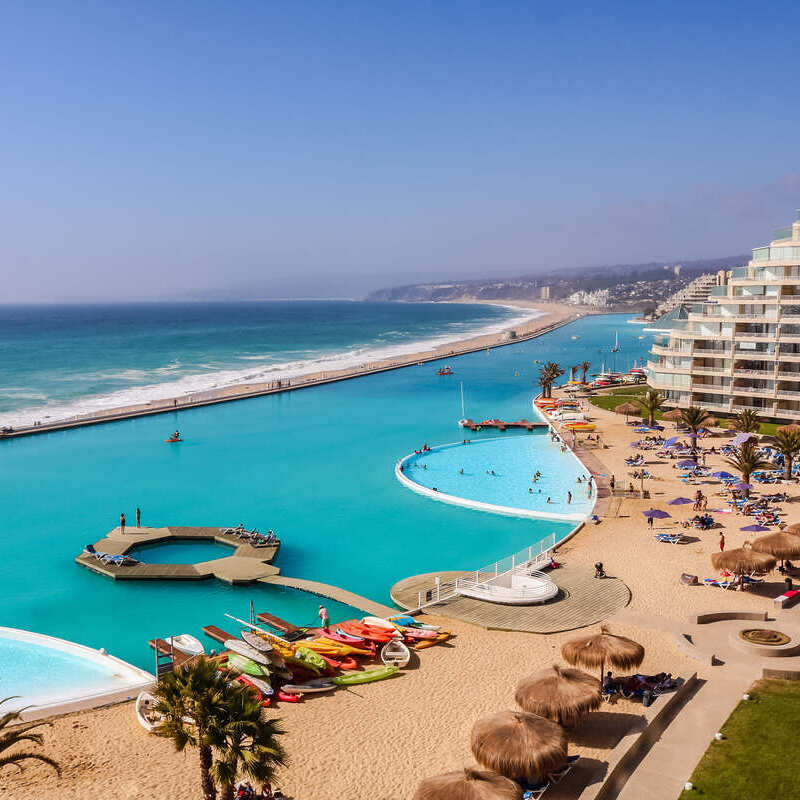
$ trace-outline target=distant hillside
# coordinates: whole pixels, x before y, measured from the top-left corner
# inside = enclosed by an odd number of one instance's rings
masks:
[[[680,275],[675,275],[671,268],[676,262],[657,262],[634,264],[596,266],[547,271],[534,275],[514,277],[416,284],[386,288],[372,292],[366,299],[373,301],[446,301],[465,297],[490,300],[513,299],[540,299],[541,287],[550,286],[550,300],[562,300],[577,291],[614,290],[614,305],[637,305],[648,299],[657,303],[702,273],[731,268],[747,263],[749,254],[712,259],[685,261],[681,263]]]

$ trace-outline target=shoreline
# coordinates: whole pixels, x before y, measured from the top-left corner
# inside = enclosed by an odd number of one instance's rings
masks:
[[[593,312],[560,304],[542,303],[535,306],[526,301],[489,301],[461,298],[451,302],[496,305],[544,312],[494,333],[480,334],[404,355],[393,356],[366,363],[353,368],[312,372],[289,378],[256,383],[234,384],[213,389],[138,404],[128,405],[73,416],[44,423],[14,427],[11,432],[0,433],[0,440],[118,421],[241,400],[337,382],[472,353],[484,349],[509,345],[536,338]]]

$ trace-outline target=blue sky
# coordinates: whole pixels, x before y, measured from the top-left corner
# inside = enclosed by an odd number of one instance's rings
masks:
[[[273,289],[278,296],[351,295],[382,285],[430,279],[517,274],[555,267],[730,255],[761,244],[800,207],[799,125],[792,6],[787,3],[689,3],[377,2],[36,2],[4,3],[0,27],[1,106],[0,264],[6,300],[151,298],[216,288]]]

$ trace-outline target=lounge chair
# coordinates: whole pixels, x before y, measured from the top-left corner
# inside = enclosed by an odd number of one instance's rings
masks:
[[[580,759],[580,755],[568,756],[567,763],[562,768],[553,772],[548,775],[549,780],[553,783],[557,783],[564,778]]]
[[[539,800],[544,794],[550,786],[549,780],[534,784],[521,783],[523,791],[523,800]]]
[[[683,535],[680,533],[671,534],[667,533],[656,533],[653,538],[659,542],[675,544],[683,542]]]

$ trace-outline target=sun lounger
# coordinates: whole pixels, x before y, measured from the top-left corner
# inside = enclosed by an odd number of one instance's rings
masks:
[[[548,778],[553,783],[557,783],[564,778],[580,759],[580,755],[568,756],[567,763],[562,768],[549,774]]]
[[[667,543],[675,544],[683,542],[683,535],[680,533],[671,534],[665,533],[658,533],[654,535],[654,539],[660,542]]]
[[[800,590],[789,590],[780,596],[774,599],[774,605],[780,608],[787,608],[793,605],[800,600]]]
[[[523,789],[523,800],[540,800],[551,784],[548,780],[537,784],[521,784]]]

